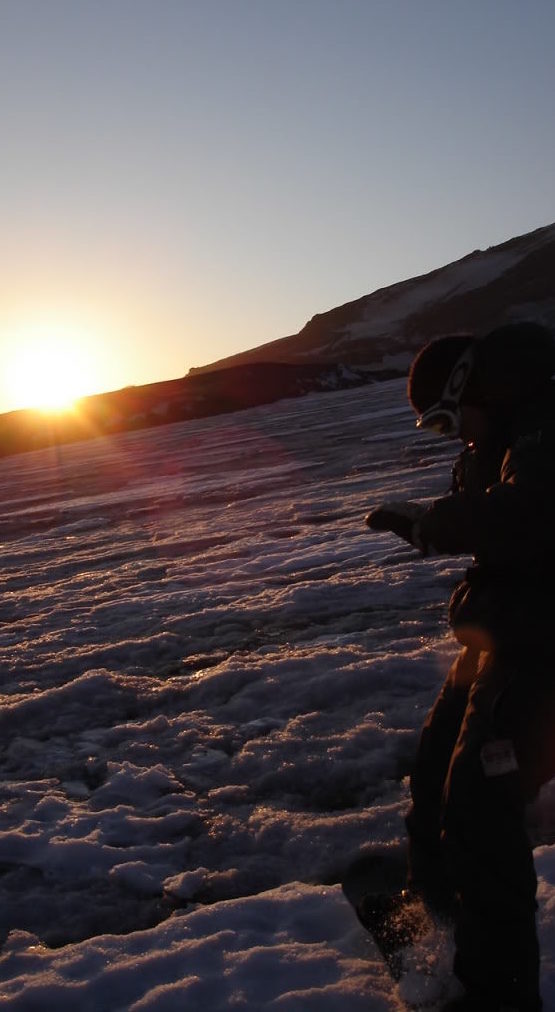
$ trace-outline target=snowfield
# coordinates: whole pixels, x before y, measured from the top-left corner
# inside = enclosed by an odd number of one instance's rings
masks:
[[[361,929],[338,884],[348,864],[364,850],[400,844],[408,794],[407,777],[420,726],[456,650],[446,627],[446,600],[467,559],[424,559],[393,536],[370,534],[362,519],[370,506],[386,498],[432,498],[448,489],[453,445],[416,433],[401,380],[348,391],[317,395],[238,413],[0,460],[0,675],[1,679],[0,894],[0,1009],[96,1012],[222,1012],[230,1010],[297,1012],[384,1012],[403,1006],[376,950]],[[539,882],[539,925],[543,952],[542,983],[546,1012],[555,1012],[555,781],[546,787],[531,820]],[[450,962],[450,938],[433,941],[441,960]]]

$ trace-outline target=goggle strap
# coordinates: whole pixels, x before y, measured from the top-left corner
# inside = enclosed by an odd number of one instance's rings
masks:
[[[446,402],[453,401],[458,408],[463,393],[474,365],[475,358],[473,345],[470,343],[456,361],[449,375],[441,395],[440,402]]]
[[[448,417],[451,424],[445,430],[445,434],[458,434],[460,426],[460,401],[473,367],[475,359],[473,344],[469,344],[456,361],[445,384],[440,400],[421,414],[416,423],[418,428],[433,428],[432,418],[442,415]]]

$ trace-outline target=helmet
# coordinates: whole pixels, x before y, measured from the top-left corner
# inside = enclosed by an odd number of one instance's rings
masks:
[[[553,333],[547,328],[535,322],[523,322],[501,326],[493,330],[482,339],[477,346],[476,367],[476,383],[479,388],[479,400],[488,409],[506,409],[523,402],[538,394],[555,374],[555,342]]]
[[[417,423],[418,427],[431,428],[448,435],[458,435],[460,430],[460,404],[479,405],[490,414],[502,414],[539,392],[555,373],[555,340],[550,330],[533,321],[500,326],[481,338],[464,335],[442,337],[426,345],[417,355],[411,367],[408,382],[408,397],[419,417]]]
[[[457,435],[460,429],[460,404],[474,369],[476,339],[468,335],[454,335],[440,338],[426,345],[417,355],[413,362],[409,373],[407,390],[409,401],[418,415],[417,426],[425,428],[430,428],[444,435]]]

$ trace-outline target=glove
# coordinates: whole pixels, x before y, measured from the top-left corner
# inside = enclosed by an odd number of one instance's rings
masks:
[[[405,502],[388,502],[370,511],[365,518],[366,523],[372,530],[381,531],[390,531],[416,547],[424,554],[428,554],[426,548],[422,542],[419,532],[420,520],[426,508],[418,503],[407,501]]]

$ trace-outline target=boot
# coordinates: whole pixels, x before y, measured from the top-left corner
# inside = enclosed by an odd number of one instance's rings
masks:
[[[356,906],[357,916],[366,929],[370,932],[383,956],[394,979],[399,981],[402,971],[402,950],[418,941],[430,927],[431,919],[421,898],[406,889],[392,895],[382,894],[367,894]]]

